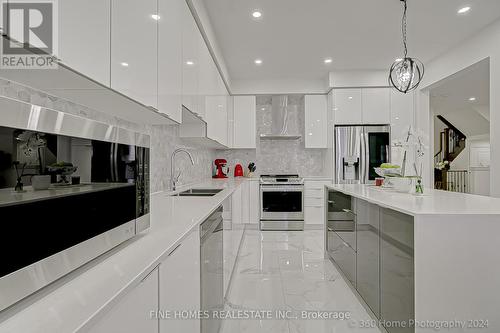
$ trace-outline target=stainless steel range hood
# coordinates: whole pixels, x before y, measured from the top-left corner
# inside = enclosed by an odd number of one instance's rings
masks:
[[[285,95],[281,96],[272,96],[272,116],[271,133],[267,134],[261,134],[260,136],[261,140],[297,140],[301,138],[301,135],[289,134],[288,129],[289,115],[288,96]]]

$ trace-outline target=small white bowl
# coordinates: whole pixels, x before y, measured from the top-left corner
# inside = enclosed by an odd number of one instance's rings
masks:
[[[387,177],[385,181],[389,181],[392,185],[395,191],[403,193],[410,193],[412,189],[413,182],[413,178],[403,177]]]

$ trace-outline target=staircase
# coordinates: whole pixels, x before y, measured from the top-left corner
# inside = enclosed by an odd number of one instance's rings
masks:
[[[439,150],[434,157],[435,166],[437,166],[439,162],[449,162],[448,165],[441,170],[435,167],[435,188],[443,190],[461,192],[468,192],[468,170],[452,171],[448,170],[450,165],[466,147],[466,135],[457,128],[441,115],[436,117],[447,126],[440,134],[440,146]],[[460,173],[460,177],[456,177],[457,173]]]

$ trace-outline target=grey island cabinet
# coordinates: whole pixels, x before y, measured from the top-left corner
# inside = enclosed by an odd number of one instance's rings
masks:
[[[371,311],[371,315],[390,333],[426,332],[438,325],[450,326],[449,331],[458,332],[479,329],[483,332],[498,332],[500,328],[500,317],[492,310],[491,305],[500,306],[500,294],[490,292],[500,287],[500,265],[490,265],[496,260],[492,245],[500,242],[500,199],[429,190],[424,197],[400,193],[367,185],[326,185],[325,190],[326,209],[325,256],[333,262],[361,299]],[[474,283],[474,275],[481,279],[481,284]],[[477,242],[471,247],[471,240],[477,237]],[[484,243],[484,237],[489,238],[489,242]]]

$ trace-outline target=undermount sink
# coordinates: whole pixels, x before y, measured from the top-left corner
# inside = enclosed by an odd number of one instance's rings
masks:
[[[176,196],[195,196],[210,197],[215,195],[223,190],[224,189],[190,189],[176,194]]]

